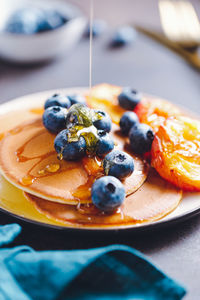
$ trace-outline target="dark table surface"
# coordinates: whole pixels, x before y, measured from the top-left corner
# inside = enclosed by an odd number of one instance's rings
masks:
[[[134,87],[145,92],[167,98],[175,103],[183,105],[196,112],[200,112],[200,73],[192,68],[178,56],[144,36],[140,35],[134,45],[122,49],[112,50],[108,47],[109,40],[114,27],[128,21],[155,27],[159,27],[159,17],[157,7],[157,1],[109,0],[95,0],[95,15],[106,19],[110,25],[107,33],[100,38],[94,41],[93,74],[93,84],[104,82]],[[182,223],[158,230],[144,233],[134,234],[130,232],[125,234],[114,232],[110,234],[80,234],[46,229],[41,227],[21,222],[22,226],[22,234],[18,237],[13,245],[27,244],[38,250],[51,249],[71,249],[95,247],[116,243],[122,243],[132,246],[144,253],[156,264],[172,277],[187,287],[188,293],[185,299],[200,299],[200,293],[199,281],[200,273],[200,215]],[[19,96],[48,89],[78,86],[88,86],[89,68],[89,47],[88,40],[83,39],[70,55],[58,59],[46,65],[28,66],[21,66],[13,65],[0,61],[0,102],[4,102]],[[0,224],[15,222],[17,220],[0,212]],[[78,1],[74,0],[73,3],[78,3],[87,13],[89,1]],[[199,3],[194,1],[195,6],[199,7]]]

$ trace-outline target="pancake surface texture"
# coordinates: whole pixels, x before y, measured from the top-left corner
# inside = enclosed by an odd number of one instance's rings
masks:
[[[163,180],[157,173],[153,171],[150,174],[146,182],[133,194],[127,197],[123,205],[114,214],[105,214],[100,212],[91,204],[81,205],[75,206],[51,202],[42,199],[27,193],[25,193],[26,198],[30,200],[34,204],[36,209],[44,215],[52,220],[61,222],[67,226],[74,227],[100,228],[119,227],[125,227],[129,226],[157,220],[168,214],[176,208],[180,202],[182,195],[181,191]]]

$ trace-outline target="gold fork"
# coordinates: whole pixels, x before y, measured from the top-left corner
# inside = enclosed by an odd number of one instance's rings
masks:
[[[143,33],[151,37],[165,45],[171,49],[175,51],[187,60],[190,64],[199,69],[200,69],[200,58],[198,54],[197,49],[200,44],[200,23],[197,15],[194,8],[191,3],[185,0],[179,0],[175,1],[171,0],[159,0],[159,8],[161,23],[164,33],[164,35],[138,26],[135,27]]]
[[[182,46],[188,48],[192,48],[200,44],[200,23],[198,17],[194,8],[190,2],[184,0],[178,1],[165,0],[161,0],[157,3],[159,3],[159,8],[161,20],[162,27],[166,35],[170,40],[178,43]]]

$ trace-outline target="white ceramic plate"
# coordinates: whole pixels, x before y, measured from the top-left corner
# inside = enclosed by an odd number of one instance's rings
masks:
[[[155,227],[171,224],[178,221],[186,219],[200,212],[200,193],[184,193],[183,198],[179,206],[171,213],[165,217],[157,221],[135,225],[128,226],[119,228],[119,230],[132,230],[136,231],[148,229]],[[58,92],[66,94],[71,94],[79,92],[83,92],[86,88],[72,88],[68,89],[62,89],[46,91],[29,95],[10,101],[0,105],[0,115],[3,115],[11,111],[29,108],[35,108],[42,105],[47,98],[53,94]],[[63,229],[83,230],[87,231],[88,229],[75,228],[71,228],[54,223],[50,221],[48,222],[39,221],[36,219],[27,217],[23,210],[21,213],[17,214],[11,210],[5,209],[7,208],[0,203],[0,210],[4,211],[17,217],[27,221],[45,226],[54,227],[54,228]],[[117,228],[105,228],[100,230],[107,231],[115,229]],[[92,230],[98,230],[96,229],[89,229]]]

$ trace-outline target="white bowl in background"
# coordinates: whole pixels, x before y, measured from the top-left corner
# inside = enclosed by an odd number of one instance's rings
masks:
[[[61,54],[66,53],[79,41],[84,31],[87,24],[87,19],[78,8],[70,4],[55,0],[0,0],[0,57],[13,62],[22,63],[37,63],[47,61],[56,57]],[[53,8],[60,12],[65,16],[73,15],[72,17],[67,23],[56,29],[30,35],[24,34],[17,34],[4,31],[4,28],[6,21],[13,12],[23,7],[29,5],[44,8]]]

